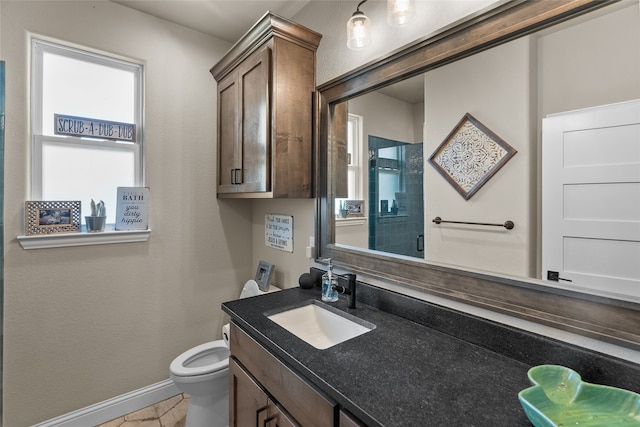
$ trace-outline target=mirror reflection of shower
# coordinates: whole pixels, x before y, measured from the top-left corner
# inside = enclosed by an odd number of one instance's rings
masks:
[[[415,118],[423,116],[423,103],[415,104],[375,92],[349,101],[347,127],[347,190],[344,198],[335,198],[335,240],[337,244],[420,258],[424,258],[424,202],[423,179],[423,123]],[[421,101],[421,90],[416,89],[414,84],[410,92]]]
[[[368,245],[369,249],[414,257],[423,258],[424,203],[423,192],[423,143],[412,144],[369,135],[368,139],[369,169]]]

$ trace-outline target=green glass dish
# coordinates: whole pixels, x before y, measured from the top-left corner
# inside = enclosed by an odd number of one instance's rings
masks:
[[[594,427],[623,427],[640,426],[640,394],[614,387],[592,384],[583,381],[578,373],[566,367],[555,365],[542,365],[531,368],[528,372],[528,377],[533,386],[523,390],[518,394],[518,398],[527,416],[535,427],[565,427],[569,426]]]

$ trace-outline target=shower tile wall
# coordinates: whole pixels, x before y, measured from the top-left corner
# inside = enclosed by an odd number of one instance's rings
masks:
[[[417,243],[418,236],[423,235],[424,231],[423,169],[423,144],[409,144],[377,137],[369,136],[369,249],[422,258],[424,253],[418,250]],[[378,149],[393,146],[403,146],[405,151],[404,160],[400,165],[404,182],[404,190],[407,195],[407,213],[400,215],[379,215],[380,209],[378,205],[378,173],[377,169],[378,159]]]

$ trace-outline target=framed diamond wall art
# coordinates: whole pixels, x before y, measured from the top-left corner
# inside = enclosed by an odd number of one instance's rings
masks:
[[[430,157],[429,161],[436,170],[467,200],[471,198],[517,151],[499,137],[470,114],[466,113],[460,121]]]

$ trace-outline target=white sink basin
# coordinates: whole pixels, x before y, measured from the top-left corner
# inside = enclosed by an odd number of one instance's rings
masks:
[[[325,349],[363,334],[375,328],[374,324],[342,312],[320,302],[313,300],[306,305],[266,316],[271,320],[314,347],[320,349]]]

